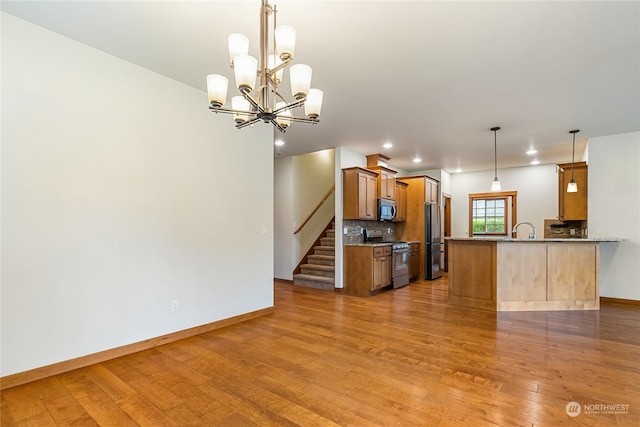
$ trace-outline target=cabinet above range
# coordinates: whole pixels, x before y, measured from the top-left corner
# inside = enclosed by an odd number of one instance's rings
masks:
[[[402,222],[406,221],[406,205],[407,201],[406,194],[407,184],[398,182],[396,178],[397,172],[387,166],[386,162],[389,158],[381,154],[367,155],[367,167],[352,167],[343,169],[343,219],[350,220],[372,220]]]
[[[367,169],[371,170],[378,173],[377,182],[377,197],[382,199],[395,200],[396,199],[395,190],[395,186],[397,171],[388,168],[387,162],[390,158],[381,154],[373,154],[367,156]]]

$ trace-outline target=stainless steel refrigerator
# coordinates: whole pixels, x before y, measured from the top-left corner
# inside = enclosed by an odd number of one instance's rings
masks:
[[[425,234],[424,238],[425,246],[424,262],[425,280],[433,280],[442,276],[441,263],[444,247],[441,234],[440,206],[436,204],[426,203],[424,207],[424,226]]]

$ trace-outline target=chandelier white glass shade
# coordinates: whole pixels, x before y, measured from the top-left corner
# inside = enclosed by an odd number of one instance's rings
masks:
[[[310,89],[304,105],[305,113],[306,116],[312,119],[316,119],[320,114],[322,105],[323,97],[323,93],[320,89]]]
[[[571,179],[567,186],[567,192],[570,193],[578,192],[578,188],[577,184],[574,180],[574,167],[575,145],[575,134],[580,131],[578,130],[573,130],[569,132],[569,133],[573,134],[572,153]]]
[[[276,28],[274,32],[277,54],[279,57],[292,59],[294,55],[295,49],[296,32],[294,28],[287,25],[283,25]]]
[[[242,96],[234,96],[231,100],[232,109],[236,112],[233,113],[234,120],[236,124],[240,124],[244,123],[248,121],[251,114],[251,106],[249,102]]]
[[[323,99],[323,91],[311,87],[312,68],[307,65],[301,64],[292,65],[295,49],[296,30],[288,25],[276,26],[277,7],[269,5],[268,0],[262,0],[260,15],[260,57],[257,59],[249,55],[249,39],[243,35],[236,33],[230,35],[228,39],[230,63],[234,72],[236,86],[241,95],[231,97],[231,108],[226,108],[228,84],[228,79],[221,75],[213,74],[207,76],[207,88],[210,111],[232,114],[237,128],[243,128],[259,121],[270,122],[282,132],[294,122],[318,123]],[[283,77],[284,69],[290,66],[289,73],[292,101],[288,100],[278,89]],[[294,108],[304,107],[304,117],[294,115]]]
[[[249,47],[249,39],[245,35],[238,33],[234,33],[228,36],[228,46],[231,66],[232,65],[236,56],[243,54],[247,56]]]
[[[501,184],[497,176],[497,131],[500,130],[500,127],[494,127],[490,129],[490,130],[494,132],[494,180],[492,181],[491,190],[492,192],[501,191]]]

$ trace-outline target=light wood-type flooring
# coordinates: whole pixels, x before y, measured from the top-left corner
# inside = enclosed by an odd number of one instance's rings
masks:
[[[409,286],[365,299],[333,292],[296,287],[284,282],[275,282],[275,313],[198,336],[2,391],[2,426],[96,425],[105,426],[385,426],[640,426],[640,307],[604,302],[600,311],[518,312],[499,313],[447,305],[447,282],[445,278],[432,282],[413,282]]]

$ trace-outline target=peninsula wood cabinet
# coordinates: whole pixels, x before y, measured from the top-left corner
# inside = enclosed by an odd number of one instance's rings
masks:
[[[577,220],[586,221],[588,218],[588,167],[586,162],[576,162],[574,165],[574,180],[577,184],[578,188],[578,192],[572,193],[567,193],[567,186],[571,179],[571,163],[558,164],[558,186],[559,203],[558,201],[559,212],[558,217],[560,221],[570,221]]]
[[[377,214],[377,183],[378,173],[359,167],[343,168],[343,219],[368,220],[376,220]]]
[[[359,296],[369,296],[384,287],[392,283],[391,271],[392,261],[392,248],[390,244],[381,246],[363,245],[345,245],[343,249],[344,257],[343,265],[344,279],[343,293]]]
[[[449,278],[449,304],[500,311],[599,310],[599,241],[584,239],[555,240],[525,239],[504,240],[496,239],[450,238]]]

